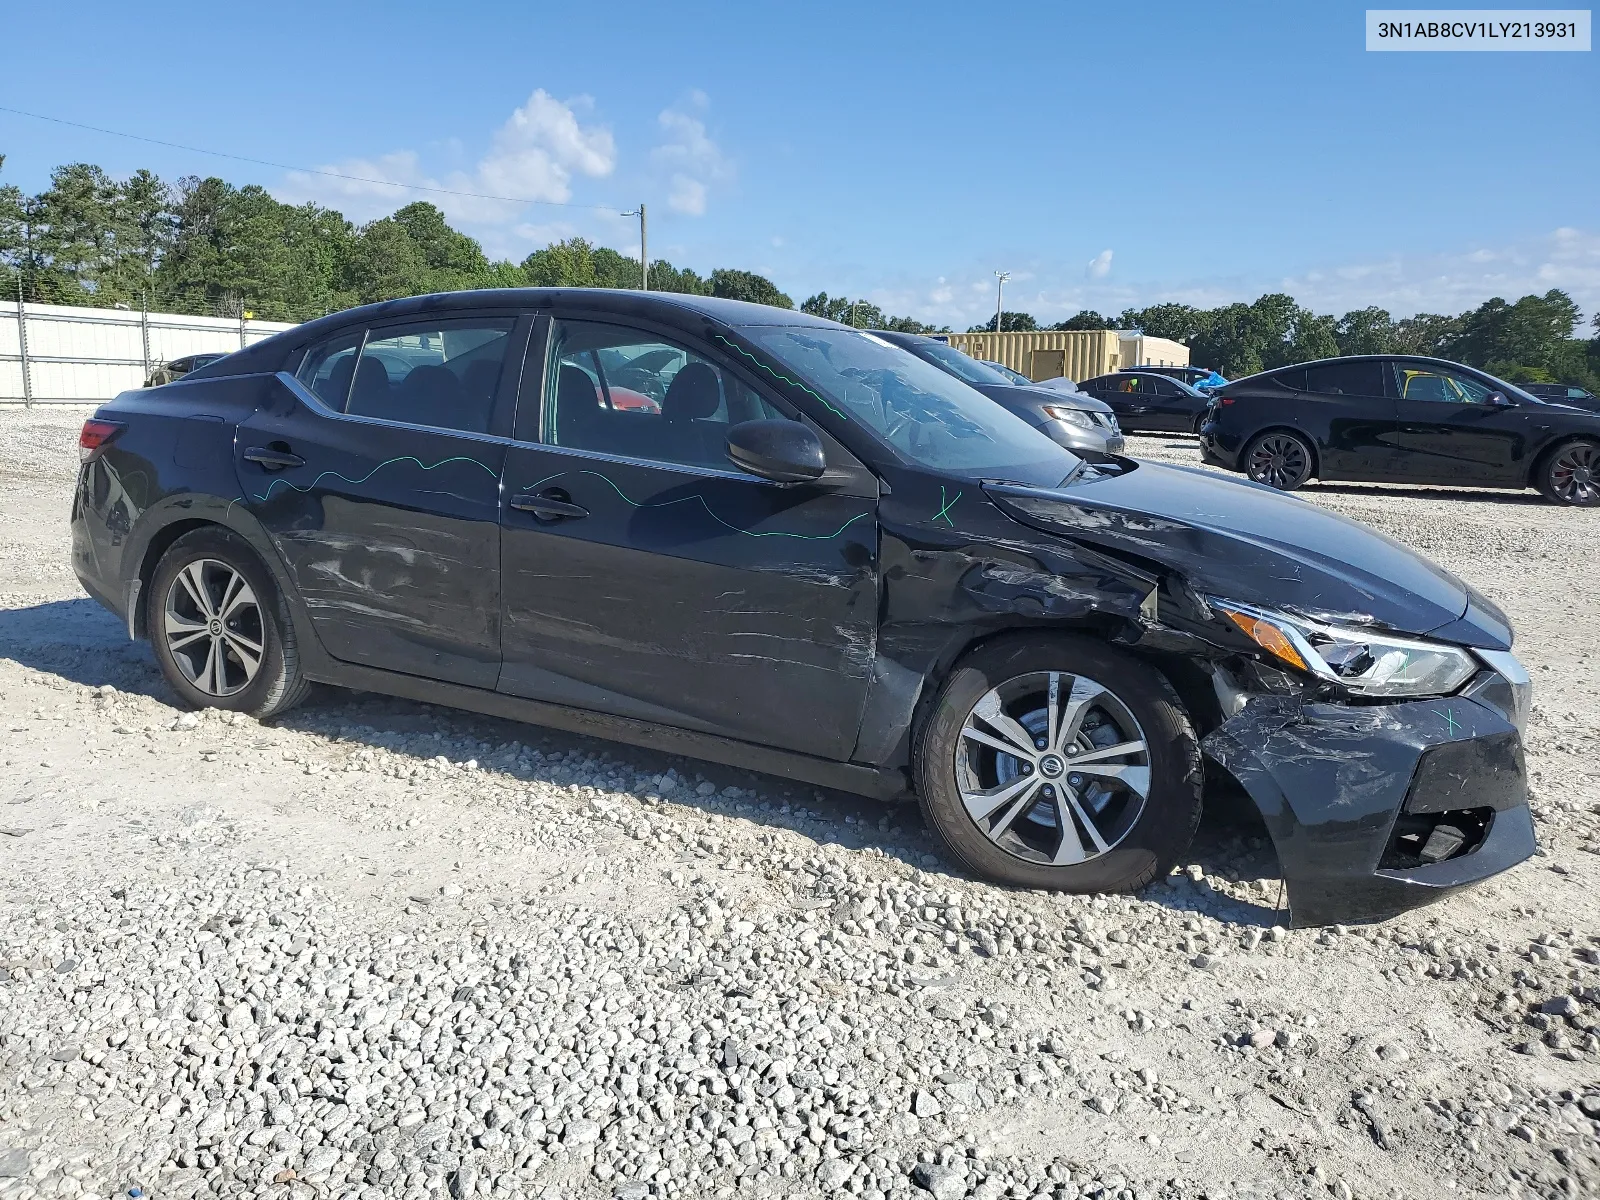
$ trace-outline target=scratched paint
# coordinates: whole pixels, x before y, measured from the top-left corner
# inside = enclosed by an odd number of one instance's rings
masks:
[[[831,533],[821,534],[808,534],[781,530],[759,531],[745,529],[728,521],[713,510],[704,497],[697,493],[664,501],[641,502],[629,497],[616,482],[600,472],[589,470],[580,470],[574,474],[592,476],[607,483],[626,504],[637,509],[656,509],[669,507],[684,503],[698,503],[708,516],[721,525],[735,533],[745,536],[759,538],[792,538],[810,541],[828,541],[836,539],[852,526],[871,517],[871,512],[861,512],[850,517]],[[530,492],[569,473],[564,471],[548,476],[522,490]]]
[[[254,497],[263,503],[270,498],[278,483],[301,493],[310,493],[325,479],[330,477],[339,479],[353,486],[364,484],[386,467],[396,464],[410,462],[425,471],[432,471],[452,463],[468,463],[486,472],[493,478],[498,479],[498,473],[478,460],[464,456],[453,456],[428,464],[413,456],[407,455],[391,458],[379,463],[363,476],[353,478],[332,470],[326,470],[318,474],[308,485],[302,486],[282,478],[274,479],[268,486],[267,491]]]

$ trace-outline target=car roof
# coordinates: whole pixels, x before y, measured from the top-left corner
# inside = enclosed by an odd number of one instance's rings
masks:
[[[937,339],[923,335],[905,332],[872,329],[864,331],[870,333],[874,336],[901,346],[922,343],[930,343],[944,345],[948,344]]]
[[[665,292],[602,288],[509,288],[469,290],[427,294],[373,303],[321,317],[269,337],[227,357],[229,368],[221,374],[238,374],[277,369],[276,365],[291,348],[315,341],[349,325],[481,309],[560,306],[579,311],[589,309],[601,315],[652,320],[693,333],[708,319],[726,326],[799,326],[840,329],[852,327],[796,310],[722,298]]]

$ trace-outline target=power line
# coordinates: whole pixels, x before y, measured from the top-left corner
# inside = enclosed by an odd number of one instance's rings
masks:
[[[287,171],[437,194],[529,205],[542,205],[612,212],[617,211],[614,206],[583,204],[474,193],[468,191],[427,186],[374,178],[360,177],[322,169],[299,167],[272,161],[212,150],[104,128],[83,123],[0,105],[0,111],[11,114],[165,147]]]

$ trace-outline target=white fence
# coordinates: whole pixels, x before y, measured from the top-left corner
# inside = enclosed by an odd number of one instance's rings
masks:
[[[201,352],[232,352],[270,335],[293,327],[291,323],[28,303],[0,303],[0,404],[98,403],[143,384],[154,367],[178,357]]]

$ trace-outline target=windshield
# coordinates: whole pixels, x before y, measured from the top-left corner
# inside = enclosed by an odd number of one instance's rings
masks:
[[[1013,381],[997,370],[944,343],[932,342],[919,345],[913,353],[931,362],[968,383],[991,385],[1011,385]]]
[[[1079,464],[1079,459],[1039,431],[952,376],[905,351],[868,333],[826,328],[757,326],[741,328],[742,334],[796,374],[802,384],[838,416],[863,424],[908,463],[975,479],[1003,478],[1050,487],[1062,482]]]

